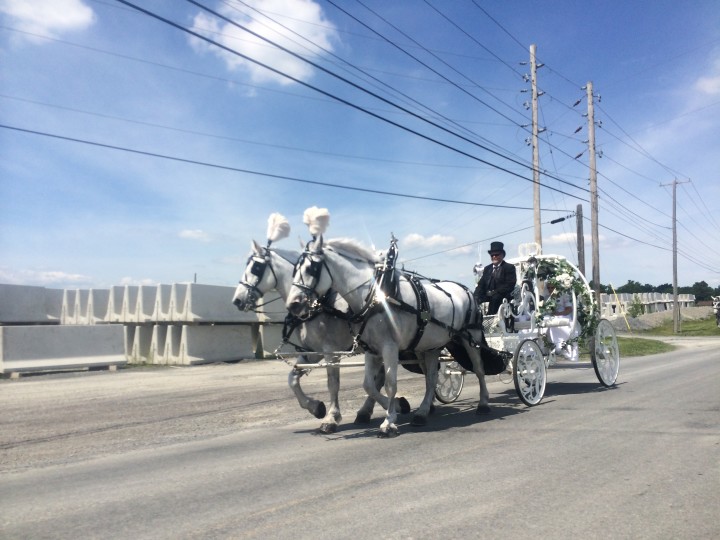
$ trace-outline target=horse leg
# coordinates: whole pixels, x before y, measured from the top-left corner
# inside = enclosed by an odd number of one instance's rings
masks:
[[[396,424],[397,416],[396,408],[397,376],[397,371],[399,363],[399,351],[396,343],[390,342],[383,347],[382,352],[385,374],[385,389],[388,402],[386,413],[386,418],[380,427],[379,437],[386,438],[393,437],[398,435],[398,429]]]
[[[386,411],[388,405],[387,398],[380,393],[385,383],[385,373],[383,368],[382,359],[379,357],[375,357],[373,369],[374,369],[374,376],[373,376],[375,392],[372,394],[377,397],[372,397],[370,392],[366,389],[368,395],[365,402],[358,411],[355,421],[356,424],[367,424],[370,422],[375,403],[379,403]],[[406,398],[400,396],[396,401],[402,415],[410,412],[410,405]]]
[[[307,410],[314,416],[319,419],[325,417],[326,413],[326,408],[323,402],[308,397],[303,391],[300,385],[300,379],[306,372],[293,367],[288,376],[288,385],[295,395],[300,407]],[[300,356],[299,359],[303,364],[307,362],[306,356]]]
[[[420,361],[419,364],[425,376],[426,388],[426,392],[423,400],[421,404],[414,414],[412,419],[411,424],[415,426],[423,426],[427,424],[427,418],[431,411],[433,402],[435,389],[437,385],[438,373],[438,364],[439,352],[434,352],[416,353]]]
[[[330,406],[325,417],[322,422],[319,430],[323,433],[336,433],[338,425],[342,418],[340,411],[339,398],[340,376],[340,368],[336,366],[332,366],[328,365],[327,370],[327,382],[330,399]],[[325,357],[330,362],[337,360],[332,357]]]
[[[485,379],[484,366],[479,350],[465,340],[463,340],[463,346],[467,352],[472,362],[474,372],[477,376],[480,388],[479,402],[476,410],[476,414],[488,414],[492,411],[489,405],[489,393]]]

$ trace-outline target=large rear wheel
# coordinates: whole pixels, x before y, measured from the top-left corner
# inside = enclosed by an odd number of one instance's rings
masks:
[[[615,330],[609,321],[605,319],[601,319],[596,330],[595,334],[591,343],[591,358],[594,369],[599,380],[604,387],[611,387],[615,384],[619,371],[620,355]]]
[[[516,390],[519,397],[527,406],[533,406],[539,403],[543,397],[546,385],[546,364],[542,351],[536,342],[531,339],[526,339],[520,343],[515,352],[513,360],[513,377]]]

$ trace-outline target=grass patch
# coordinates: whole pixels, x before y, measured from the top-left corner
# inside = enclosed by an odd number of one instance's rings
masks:
[[[720,337],[720,329],[714,316],[710,318],[695,320],[681,320],[680,332],[676,334],[673,328],[673,320],[665,321],[661,326],[638,333],[649,335],[669,336],[704,337]]]
[[[621,360],[623,357],[642,356],[657,354],[671,351],[675,349],[673,345],[657,340],[632,337],[617,337]]]

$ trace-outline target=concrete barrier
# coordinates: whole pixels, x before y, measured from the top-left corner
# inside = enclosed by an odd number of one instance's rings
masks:
[[[159,322],[171,320],[171,312],[170,305],[172,289],[172,285],[160,284],[156,286],[155,303],[151,320]]]
[[[59,289],[46,289],[45,287],[8,284],[0,284],[0,324],[43,324],[59,322],[61,316],[63,291]]]
[[[131,339],[126,339],[126,354],[128,362],[135,364],[153,363],[151,356],[154,327],[153,325],[140,325],[136,326],[126,325],[126,332],[131,335]]]
[[[192,365],[216,362],[235,361],[243,359],[254,359],[256,344],[253,339],[252,327],[248,325],[201,325],[197,326],[189,325],[173,325],[168,327],[168,333],[166,341],[165,358],[166,363],[176,365]]]
[[[150,349],[148,352],[147,363],[158,364],[166,364],[165,350],[166,346],[166,341],[168,330],[168,325],[154,325],[152,331]]]
[[[123,286],[112,286],[109,291],[108,305],[104,321],[108,323],[116,323],[122,321],[122,314],[124,293],[125,287]]]
[[[262,355],[263,358],[267,358],[272,357],[274,352],[282,345],[283,339],[283,325],[275,323],[267,323],[259,325],[259,333]],[[283,352],[292,352],[293,348],[289,347],[287,351]]]
[[[153,317],[157,288],[156,286],[139,286],[134,316],[135,322],[142,324],[148,323],[153,321]]]
[[[253,323],[258,322],[258,316],[253,312],[244,312],[237,309],[232,303],[232,299],[235,289],[234,287],[199,284],[173,285],[172,299],[171,304],[173,321],[187,323]]]
[[[119,366],[127,363],[124,348],[123,326],[117,325],[76,326],[8,326],[0,327],[0,372],[4,374],[15,373],[98,367]]]
[[[84,323],[92,325],[105,322],[105,318],[107,314],[110,295],[110,289],[90,289],[88,297],[87,307],[87,311]]]

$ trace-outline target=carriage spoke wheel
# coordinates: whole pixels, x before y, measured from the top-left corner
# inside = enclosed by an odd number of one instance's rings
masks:
[[[464,382],[464,369],[455,361],[450,362],[441,362],[439,367],[437,384],[435,390],[435,396],[440,403],[448,404],[457,400],[462,390]]]
[[[546,383],[546,365],[543,353],[537,343],[533,339],[528,339],[521,342],[515,352],[513,360],[513,377],[516,390],[519,397],[527,406],[534,406],[540,402],[544,394]]]
[[[601,319],[596,330],[595,335],[591,344],[591,358],[594,369],[599,380],[603,386],[610,387],[614,385],[618,375],[620,358],[616,334],[614,329],[610,322],[605,319]]]

